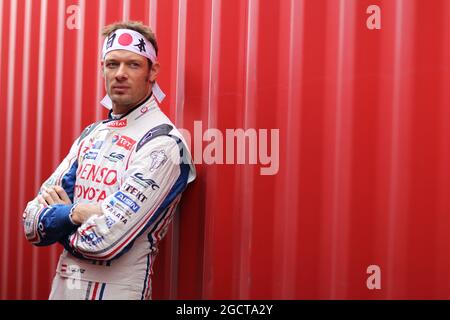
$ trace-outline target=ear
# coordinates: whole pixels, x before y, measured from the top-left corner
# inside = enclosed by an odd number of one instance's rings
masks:
[[[152,67],[150,71],[150,75],[149,80],[150,82],[154,82],[157,78],[158,74],[159,74],[160,66],[159,62],[156,62],[152,64]]]

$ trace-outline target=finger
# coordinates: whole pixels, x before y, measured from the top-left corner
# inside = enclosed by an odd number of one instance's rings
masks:
[[[58,195],[60,199],[64,201],[66,203],[71,203],[71,201],[69,197],[65,191],[61,186],[55,186],[54,188]]]
[[[47,192],[50,196],[52,199],[54,203],[59,203],[61,202],[59,197],[55,190],[54,190],[53,186],[49,188],[48,188]]]
[[[48,205],[53,205],[54,203],[53,199],[52,198],[48,192],[43,190],[41,195]]]
[[[40,195],[38,195],[37,199],[39,204],[41,204],[47,206],[47,204],[43,197]]]

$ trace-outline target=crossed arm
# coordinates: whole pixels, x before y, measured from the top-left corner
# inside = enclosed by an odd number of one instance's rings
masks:
[[[169,223],[172,217],[182,193],[187,185],[190,168],[188,164],[179,162],[182,152],[178,140],[166,136],[143,143],[139,151],[134,151],[133,158],[123,176],[123,181],[118,190],[110,194],[100,203],[73,203],[74,196],[72,192],[75,184],[76,162],[76,152],[72,152],[67,159],[43,185],[40,189],[39,195],[28,204],[23,216],[25,233],[28,240],[35,245],[40,246],[50,245],[57,242],[63,245],[69,252],[78,257],[99,260],[110,260],[123,254],[133,245],[134,239],[147,230],[151,230],[156,225]],[[153,153],[161,153],[165,157],[156,169],[151,167]]]
[[[69,197],[65,191],[61,186],[57,185],[53,185],[46,188],[44,187],[41,195],[38,195],[37,199],[40,204],[47,206],[56,204],[71,205],[72,203]],[[79,225],[83,224],[87,219],[93,215],[104,215],[101,209],[101,205],[97,203],[98,204],[77,204],[72,211],[71,215],[71,219],[74,224]]]

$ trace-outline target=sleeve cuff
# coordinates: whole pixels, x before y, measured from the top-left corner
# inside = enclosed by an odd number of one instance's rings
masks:
[[[55,210],[54,214],[55,220],[55,229],[58,233],[63,234],[68,234],[77,229],[78,225],[74,223],[73,222],[71,218],[71,214],[76,205],[55,205]]]

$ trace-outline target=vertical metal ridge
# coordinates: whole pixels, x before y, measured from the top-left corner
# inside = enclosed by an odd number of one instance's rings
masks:
[[[185,73],[186,39],[186,15],[187,5],[186,0],[178,0],[178,23],[177,40],[176,73],[176,78],[175,91],[176,95],[175,100],[175,122],[177,126],[183,126],[184,124],[183,118],[185,95]]]
[[[207,119],[207,128],[213,128],[217,127],[217,117],[218,101],[217,96],[218,92],[217,85],[219,77],[219,67],[215,60],[220,54],[220,41],[221,35],[220,31],[221,14],[220,16],[221,4],[220,0],[213,0],[211,3],[209,43],[209,56],[207,91],[207,109],[201,107],[201,119]],[[204,258],[203,259],[203,275],[202,279],[203,287],[201,299],[207,299],[213,295],[212,287],[214,270],[213,268],[214,262],[212,258],[214,250],[214,246],[209,242],[205,241],[203,249]],[[215,235],[215,226],[214,212],[205,212],[205,218],[204,239],[212,239]],[[203,177],[205,184],[209,181],[214,181],[216,176],[216,171],[208,171],[204,170]],[[208,196],[203,199],[204,208],[208,208]],[[202,154],[200,154],[200,159],[194,158],[196,162],[201,162]]]
[[[23,40],[24,40],[23,64],[22,77],[22,88],[21,97],[22,101],[21,112],[21,135],[20,144],[19,185],[24,186],[26,183],[26,161],[28,158],[27,146],[28,130],[28,102],[29,80],[30,48],[31,11],[31,0],[25,0],[25,20]],[[23,267],[24,255],[24,236],[22,228],[22,222],[20,219],[17,234],[17,245],[19,249],[17,264],[17,270],[18,277],[16,284],[17,299],[21,299],[22,295],[24,266]],[[20,208],[25,205],[25,192],[20,192],[18,199]]]
[[[175,101],[175,124],[179,127],[183,127],[184,122],[183,120],[183,116],[185,96],[185,62],[186,40],[186,15],[187,5],[186,0],[179,0],[178,5],[178,19],[177,42],[176,73],[176,86],[175,90],[176,94]],[[172,239],[171,244],[171,265],[174,267],[171,269],[170,294],[170,298],[174,299],[177,297],[179,265],[179,231],[180,218],[179,214],[175,214],[173,218],[173,227],[170,231],[170,235]]]
[[[55,93],[54,106],[55,110],[54,117],[55,125],[54,127],[55,133],[53,137],[54,153],[52,159],[52,165],[55,169],[60,162],[61,146],[61,132],[62,94],[63,72],[64,39],[65,17],[65,0],[58,0],[57,33],[56,63],[55,70]]]
[[[122,18],[125,22],[126,21],[130,20],[129,16],[130,14],[130,0],[123,0],[122,13]]]
[[[53,129],[54,127],[53,144],[52,169],[53,171],[58,165],[61,159],[61,142],[62,120],[62,94],[64,50],[64,39],[65,17],[65,0],[58,1],[57,17],[55,18],[57,22],[56,62],[55,71],[55,81],[54,118]],[[50,270],[49,271],[52,276],[57,262],[58,246],[52,246],[50,255],[51,261],[49,265]]]
[[[2,223],[2,274],[2,299],[6,298],[9,279],[7,269],[8,271],[8,254],[10,249],[8,239],[10,239],[10,219],[11,187],[11,171],[12,163],[11,157],[13,136],[12,135],[14,114],[13,113],[14,108],[13,103],[15,89],[14,87],[15,71],[14,73],[15,60],[17,17],[17,0],[11,0],[9,17],[10,21],[9,34],[8,61],[8,71],[7,86],[8,90],[7,95],[6,128],[5,154],[6,156],[4,172],[5,182],[6,188],[4,188],[5,194],[3,209],[4,215]]]
[[[40,14],[39,35],[38,81],[37,113],[36,123],[37,121],[36,134],[36,155],[34,187],[34,190],[37,190],[42,182],[42,174],[41,170],[42,158],[42,150],[40,147],[42,143],[43,116],[43,112],[45,76],[45,60],[46,38],[47,7],[47,0],[41,0]],[[32,299],[37,299],[38,290],[38,258],[36,250],[32,250]]]
[[[172,225],[166,237],[170,235],[171,239],[171,245],[170,260],[172,268],[171,267],[170,282],[169,299],[177,299],[178,293],[178,285],[179,263],[179,254],[180,224],[179,211],[178,207],[177,207],[173,217]]]
[[[321,192],[323,200],[323,204],[321,207],[320,228],[319,267],[318,265],[320,275],[318,289],[319,295],[329,299],[332,290],[331,283],[333,281],[332,270],[334,267],[332,264],[332,243],[333,225],[329,214],[333,211],[333,202],[334,164],[335,152],[334,148],[336,139],[335,136],[336,114],[336,98],[334,90],[336,87],[332,79],[329,83],[321,83],[320,89],[323,93],[324,99],[324,123],[322,128],[324,137],[322,145],[323,151],[323,163],[320,169],[323,173],[323,179]],[[338,44],[335,43],[339,35],[339,26],[340,16],[335,13],[339,9],[340,1],[338,2],[327,2],[325,7],[326,13],[325,39],[324,52],[324,72],[326,77],[336,79],[336,57],[335,52],[338,51]]]
[[[392,138],[390,166],[389,205],[388,224],[387,273],[390,275],[387,280],[387,290],[386,297],[391,300],[394,296],[394,290],[400,283],[405,283],[405,279],[397,277],[396,266],[397,263],[404,260],[404,252],[397,247],[402,245],[402,241],[405,237],[401,230],[400,221],[401,217],[399,212],[401,205],[405,205],[404,197],[407,192],[404,187],[400,196],[401,178],[401,168],[405,165],[401,163],[400,154],[402,136],[401,135],[403,127],[408,125],[407,123],[409,119],[405,118],[406,114],[400,120],[403,102],[401,98],[405,86],[410,85],[401,81],[402,68],[409,63],[405,56],[411,54],[411,49],[407,46],[412,44],[408,34],[405,30],[408,21],[405,16],[407,8],[414,10],[402,0],[397,0],[396,5],[395,40],[394,55],[394,84],[392,102]],[[403,295],[404,287],[403,290],[397,289],[395,294]]]
[[[437,204],[438,217],[437,226],[437,231],[435,237],[435,241],[438,252],[449,252],[450,245],[447,239],[450,220],[448,214],[450,207],[450,203],[448,195],[448,190],[450,190],[450,170],[449,166],[450,160],[450,111],[448,107],[450,104],[450,93],[447,86],[450,82],[450,74],[447,72],[443,72],[440,84],[440,104],[442,112],[439,124],[440,132],[439,153],[443,156],[439,159],[438,168],[438,177],[440,177],[440,184],[438,185]],[[436,294],[437,296],[450,297],[450,275],[448,271],[450,266],[450,260],[447,254],[443,255],[439,255],[436,260],[437,264],[437,269],[432,282],[440,284]],[[442,10],[444,23],[443,27],[444,31],[442,34],[443,52],[443,60],[447,62],[448,67],[450,63],[450,33],[450,2],[444,1]]]
[[[100,103],[102,96],[104,86],[103,82],[104,82],[102,74],[103,74],[100,63],[98,60],[96,71],[97,78],[97,83],[95,99],[96,99],[93,104],[95,108],[95,121],[99,121],[102,117],[102,107]],[[102,60],[101,54],[103,45],[101,31],[105,24],[106,0],[100,0],[99,3],[98,21],[97,52],[97,56]]]
[[[85,0],[79,0],[79,15],[80,29],[77,30],[76,54],[75,71],[76,69],[75,82],[74,111],[74,117],[73,126],[74,130],[72,134],[72,139],[79,136],[81,132],[82,114],[83,110],[82,106],[83,84],[84,70],[83,72],[84,50],[85,19]]]
[[[240,234],[241,244],[240,253],[239,286],[238,299],[249,299],[250,289],[252,280],[251,277],[251,255],[253,232],[253,214],[252,210],[253,204],[253,192],[254,186],[253,167],[249,165],[244,165],[241,183],[241,190],[243,190],[241,198],[242,214],[240,218],[241,223]],[[257,73],[258,26],[259,3],[257,0],[248,0],[247,33],[246,63],[245,84],[244,125],[245,130],[256,125],[255,120],[255,108]]]
[[[149,18],[150,26],[152,30],[156,35],[157,33],[157,16],[158,0],[147,0],[150,1],[150,7]]]
[[[208,92],[208,112],[207,116],[208,120],[208,128],[213,128],[217,127],[217,113],[218,99],[217,95],[219,76],[220,47],[220,41],[221,37],[220,28],[220,11],[221,7],[220,0],[213,0],[211,8],[211,28],[209,60],[209,67]]]
[[[280,161],[280,166],[284,165],[283,177],[278,177],[278,190],[283,189],[283,196],[278,198],[277,208],[281,208],[279,229],[276,237],[280,243],[281,252],[279,265],[281,266],[279,290],[274,290],[274,299],[296,299],[296,286],[298,262],[297,252],[298,248],[298,224],[300,212],[298,195],[299,191],[301,158],[302,149],[286,147],[286,155]],[[281,142],[286,146],[299,145],[301,138],[301,120],[298,124],[293,122],[301,118],[301,100],[303,80],[304,24],[304,0],[290,0],[289,5],[289,39],[288,66],[287,109],[283,120],[286,124],[285,132],[283,133]],[[285,98],[281,96],[277,105],[283,105]],[[280,78],[284,76],[285,70],[280,69]]]
[[[336,101],[335,155],[334,153],[333,170],[334,176],[332,213],[331,214],[332,221],[331,250],[332,255],[331,260],[332,267],[331,272],[331,291],[330,295],[331,299],[342,298],[346,298],[346,289],[338,285],[338,279],[348,280],[348,272],[347,268],[349,255],[348,245],[349,241],[348,237],[349,227],[349,200],[350,196],[349,192],[350,186],[351,164],[352,138],[352,108],[353,102],[352,95],[353,83],[354,29],[352,25],[348,26],[346,24],[354,23],[354,2],[347,0],[340,0],[339,9],[338,53],[337,62]]]
[[[326,42],[325,69],[327,81],[322,82],[325,99],[323,133],[324,131],[322,193],[323,203],[321,210],[320,226],[319,277],[319,295],[329,299],[344,298],[347,288],[344,284],[348,274],[346,259],[349,253],[347,248],[349,228],[349,194],[351,170],[352,126],[352,111],[353,99],[352,94],[353,58],[353,29],[346,24],[353,23],[354,3],[344,0],[328,3],[327,13]]]
[[[1,54],[2,50],[3,40],[2,41],[3,34],[3,30],[4,12],[3,14],[4,1],[0,1],[0,52]],[[2,73],[2,55],[0,54],[0,76]],[[0,77],[0,88],[2,88],[2,82],[3,80],[1,76]]]

